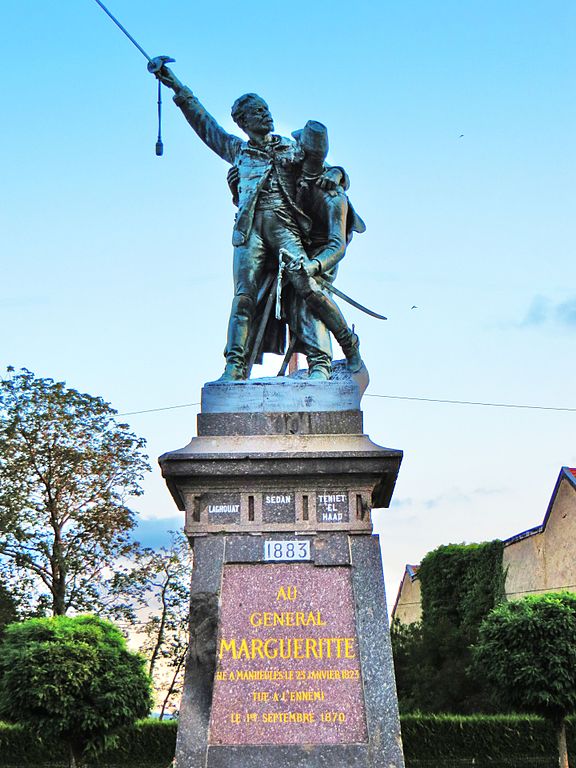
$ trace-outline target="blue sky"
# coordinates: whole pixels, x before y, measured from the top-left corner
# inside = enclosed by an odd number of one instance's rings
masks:
[[[371,376],[370,394],[554,406],[576,409],[576,285],[574,281],[576,6],[571,0],[502,0],[327,2],[193,4],[179,0],[111,0],[110,8],[151,55],[171,54],[175,70],[228,130],[237,131],[229,116],[230,104],[242,92],[255,91],[267,98],[282,135],[315,118],[329,126],[332,162],[346,166],[352,181],[350,196],[369,229],[353,241],[339,275],[339,287],[390,317],[384,324],[346,308],[347,318],[356,323]],[[164,158],[155,158],[156,90],[144,59],[92,0],[19,0],[0,11],[0,36],[4,61],[0,217],[0,365],[22,366],[108,399],[121,413],[198,402],[202,383],[219,376],[232,287],[230,236],[233,212],[225,180],[227,166],[199,142],[165,91]],[[541,522],[561,464],[576,465],[576,413],[488,408],[365,397],[365,429],[377,443],[406,451],[391,510],[374,513],[382,539],[389,598],[393,600],[403,566],[440,543],[507,536]],[[195,431],[195,407],[126,417],[135,431],[147,438],[151,457],[184,445]],[[147,543],[180,518],[156,469],[136,505],[145,520]]]

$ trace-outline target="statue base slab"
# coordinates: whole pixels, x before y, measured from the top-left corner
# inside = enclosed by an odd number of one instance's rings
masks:
[[[371,508],[389,505],[402,457],[401,451],[377,446],[363,431],[359,386],[348,377],[348,381],[279,383],[275,380],[205,385],[197,435],[185,448],[162,455],[161,468],[178,507],[185,511],[185,529],[194,551],[191,606],[191,641],[180,713],[176,761],[177,768],[317,768],[331,766],[353,768],[404,768],[379,542],[372,533]],[[285,410],[280,410],[279,387],[284,393]]]

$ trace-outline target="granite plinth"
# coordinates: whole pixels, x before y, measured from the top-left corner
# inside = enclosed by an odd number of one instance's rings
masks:
[[[268,768],[271,764],[281,768],[404,768],[378,536],[330,534],[313,541],[310,563],[266,564],[261,561],[266,535],[258,536],[211,535],[194,539],[196,566],[192,592],[212,590],[221,604],[218,637],[212,651],[216,669],[213,695],[206,692],[197,653],[189,657],[180,714],[177,748],[177,768]],[[268,646],[268,656],[274,656],[280,638],[301,640],[296,652],[284,650],[285,659],[265,658],[266,639],[276,641]],[[319,658],[319,639],[324,638],[322,649],[332,648],[330,658]],[[320,725],[304,720],[305,713],[319,719]],[[323,713],[342,722],[330,723],[322,721]],[[280,613],[284,625],[274,625],[274,613]],[[306,659],[306,639],[313,641]],[[351,657],[338,660],[337,642],[342,656]]]
[[[367,736],[352,592],[349,567],[319,568],[309,563],[274,563],[267,565],[228,565],[224,567],[221,600],[220,628],[217,644],[217,660],[210,729],[209,743],[214,745],[325,744],[366,743]]]
[[[241,435],[204,435],[193,438],[185,448],[162,455],[159,460],[164,477],[179,509],[186,510],[186,529],[188,533],[225,531],[228,523],[233,523],[237,530],[270,530],[276,526],[281,530],[346,530],[350,529],[371,530],[370,509],[389,506],[403,452],[375,445],[365,434],[275,434]],[[216,518],[207,512],[217,495],[222,512],[230,502],[231,495],[240,493],[240,508],[234,521],[227,517],[220,527]],[[266,503],[266,495],[279,497],[287,493],[295,495],[295,518],[273,513]]]
[[[341,410],[336,412],[306,411],[255,413],[232,413],[228,412],[208,413],[199,413],[197,417],[197,436],[276,435],[309,435],[361,434],[363,430],[363,420],[361,410]]]
[[[360,401],[363,389],[341,365],[331,382],[309,382],[303,377],[205,385],[197,434],[186,447],[159,457],[163,474],[179,508],[186,511],[185,529],[194,551],[191,605],[191,644],[186,669],[177,740],[177,768],[395,768],[404,768],[378,538],[372,535],[372,508],[389,505],[403,452],[377,445],[364,433]]]

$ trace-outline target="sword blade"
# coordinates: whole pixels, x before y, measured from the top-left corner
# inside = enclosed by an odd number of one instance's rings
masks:
[[[134,45],[144,56],[151,63],[151,58],[130,34],[125,28],[114,16],[106,7],[100,0],[94,0],[119,28],[128,38]]]
[[[356,308],[369,315],[378,319],[387,320],[387,317],[379,314],[367,308],[344,293],[327,280],[318,275],[316,275],[314,279],[323,287],[330,292],[334,294]]]

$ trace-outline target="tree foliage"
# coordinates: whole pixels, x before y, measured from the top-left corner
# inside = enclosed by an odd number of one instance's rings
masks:
[[[129,534],[135,524],[133,512],[126,506],[127,498],[141,494],[140,480],[148,467],[147,458],[143,453],[144,441],[129,431],[128,425],[116,422],[117,412],[101,398],[81,393],[49,378],[38,378],[26,368],[17,373],[9,367],[7,377],[0,382],[0,529],[3,533],[0,543],[0,566],[15,582],[20,576],[32,578],[40,596],[40,609],[50,609],[54,615],[62,615],[71,609],[81,611],[105,608],[113,590],[115,576],[110,570],[119,559],[130,555],[134,547]]]
[[[505,706],[541,715],[555,723],[558,731],[560,767],[568,766],[564,721],[567,716],[576,711],[576,594],[561,592],[530,596],[498,606],[486,618],[480,628],[478,642],[474,650],[475,664],[493,687],[499,699]]]
[[[504,593],[504,576],[502,568],[503,543],[499,540],[477,544],[453,544],[441,546],[424,557],[418,571],[422,589],[422,620],[425,625],[432,625],[440,621],[446,621],[454,627],[458,627],[463,635],[468,635],[468,640],[475,639],[480,623],[492,608],[502,600]]]
[[[115,745],[119,732],[147,714],[150,707],[150,680],[144,669],[145,663],[141,657],[128,651],[123,636],[114,625],[93,616],[37,618],[10,625],[0,646],[0,716],[8,721],[25,725],[49,743],[57,738],[69,746],[72,763],[81,761],[89,754],[97,754],[104,749]]]
[[[418,578],[421,582],[422,622],[411,629],[394,626],[392,638],[400,704],[403,711],[449,712],[467,714],[477,711],[492,711],[490,697],[482,680],[471,668],[471,646],[476,640],[481,621],[504,596],[504,574],[502,568],[502,542],[498,540],[481,544],[459,545],[452,544],[439,547],[426,555],[418,569]]]

